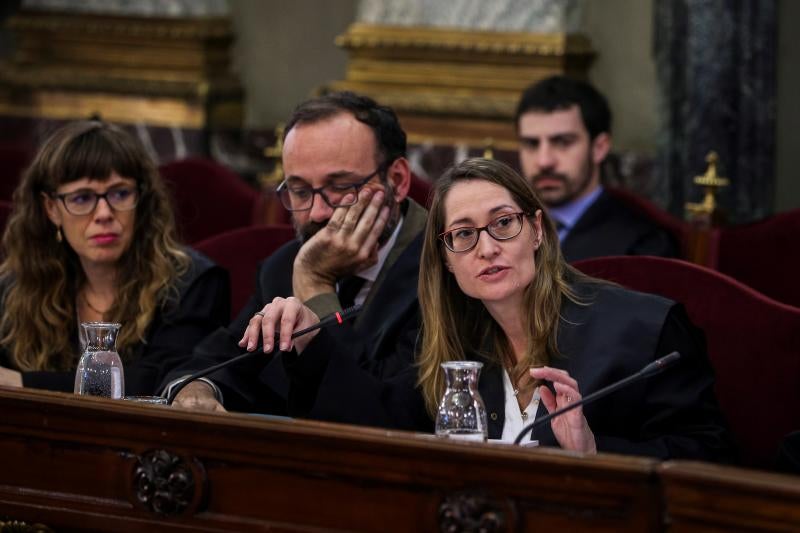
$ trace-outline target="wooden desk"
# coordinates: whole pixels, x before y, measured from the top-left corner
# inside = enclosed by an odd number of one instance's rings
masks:
[[[255,416],[195,413],[160,407],[45,392],[0,388],[0,517],[48,526],[57,531],[191,531],[250,530],[465,531],[481,522],[485,531],[658,531],[664,529],[670,511],[684,522],[685,510],[698,502],[681,483],[692,485],[693,479],[680,478],[681,463],[660,464],[648,459],[606,455],[582,457],[562,451],[444,441],[428,436],[294,420],[270,420]],[[781,488],[786,501],[800,508],[800,490]],[[725,496],[742,491],[734,476],[727,485]],[[748,497],[760,498],[757,490]]]
[[[665,513],[674,532],[691,531],[790,531],[795,532],[800,531],[800,477],[775,474],[687,461],[683,462],[667,462],[658,468],[664,490],[666,506]]]
[[[563,452],[442,441],[426,436],[300,421],[272,421],[253,416],[193,413],[158,407],[52,393],[4,389],[0,393],[0,514],[29,523],[38,522],[55,529],[134,531],[156,527],[160,530],[289,530],[338,529],[368,531],[435,531],[444,523],[458,523],[457,514],[474,505],[487,522],[499,521],[498,531],[563,526],[572,530],[645,531],[659,528],[659,493],[652,460],[608,456],[583,459]]]

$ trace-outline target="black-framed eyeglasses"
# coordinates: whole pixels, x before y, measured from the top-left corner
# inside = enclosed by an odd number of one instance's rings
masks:
[[[449,250],[455,253],[462,253],[470,251],[477,245],[481,232],[485,230],[491,237],[498,241],[503,241],[511,239],[519,235],[522,231],[523,219],[528,215],[523,212],[515,212],[501,215],[491,221],[483,227],[476,227],[466,226],[453,229],[442,233],[438,236]]]
[[[134,209],[138,203],[139,193],[137,186],[118,186],[111,188],[102,194],[91,190],[80,190],[68,193],[57,194],[53,192],[52,197],[60,199],[68,213],[75,215],[88,215],[94,211],[100,199],[105,199],[108,204],[113,210],[120,211],[128,211]]]
[[[315,188],[299,180],[295,183],[284,180],[276,190],[278,196],[283,206],[290,211],[306,211],[312,208],[315,195],[319,194],[329,207],[334,208],[351,206],[357,203],[359,191],[372,179],[383,172],[389,166],[385,163],[381,163],[375,170],[365,177],[355,182],[343,183],[331,183],[322,187]],[[352,195],[352,200],[345,200],[348,194]]]

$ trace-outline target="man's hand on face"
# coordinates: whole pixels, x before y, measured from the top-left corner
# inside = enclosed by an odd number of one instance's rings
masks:
[[[293,282],[293,294],[303,303],[318,294],[334,292],[336,280],[369,267],[377,262],[378,240],[386,225],[390,214],[390,208],[384,203],[384,190],[365,187],[360,193],[356,204],[349,207],[335,208],[326,226],[304,243],[294,261]]]

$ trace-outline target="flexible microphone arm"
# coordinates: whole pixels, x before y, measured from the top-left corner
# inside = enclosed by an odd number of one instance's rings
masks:
[[[523,428],[519,433],[514,442],[515,445],[519,445],[527,433],[552,419],[580,406],[588,404],[598,399],[640,380],[654,375],[660,372],[680,359],[680,352],[674,351],[650,363],[636,373],[586,396],[575,402],[535,420]]]
[[[211,374],[229,366],[234,365],[241,361],[259,353],[258,350],[251,352],[246,352],[220,363],[197,372],[189,376],[184,380],[173,387],[167,398],[167,404],[171,405],[178,393],[187,385],[193,381]],[[363,305],[354,305],[340,312],[335,312],[325,317],[317,323],[304,329],[292,332],[291,340],[330,325],[340,325],[345,321],[355,317],[362,309]],[[276,341],[280,336],[276,331],[275,335]]]

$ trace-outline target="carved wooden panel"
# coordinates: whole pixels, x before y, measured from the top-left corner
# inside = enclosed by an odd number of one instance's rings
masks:
[[[536,527],[568,527],[572,530],[650,531],[660,523],[654,461],[610,456],[585,458],[553,450],[534,450],[482,443],[454,443],[415,434],[300,421],[274,421],[246,415],[193,413],[176,409],[54,393],[0,389],[0,516],[47,524],[55,530],[227,530],[278,529],[282,530],[415,531],[461,530],[520,531]]]

